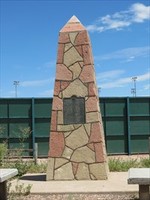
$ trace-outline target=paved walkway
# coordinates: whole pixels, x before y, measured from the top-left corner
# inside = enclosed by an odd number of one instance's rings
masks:
[[[94,181],[87,181],[89,180],[81,181],[46,181],[46,175],[44,174],[27,174],[23,176],[19,182],[20,183],[24,183],[24,185],[26,185],[31,184],[32,186],[31,190],[31,194],[46,194],[71,193],[123,193],[138,192],[138,185],[128,185],[127,183],[128,173],[126,172],[112,172],[108,174],[110,175],[108,180]],[[11,185],[15,186],[17,181],[13,179],[13,184]]]

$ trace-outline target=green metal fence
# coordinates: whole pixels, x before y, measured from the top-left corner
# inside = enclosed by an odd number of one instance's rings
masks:
[[[100,104],[102,116],[105,135],[106,141],[106,145],[108,154],[125,154],[144,153],[148,153],[148,138],[150,135],[150,97],[134,98],[127,98],[100,98]],[[30,133],[26,136],[28,137],[23,141],[23,147],[26,149],[33,149],[33,152],[25,152],[23,156],[34,156],[34,144],[38,142],[38,156],[40,157],[47,156],[49,148],[49,141],[50,123],[52,103],[52,99],[48,98],[10,98],[12,99],[4,98],[0,98],[0,143],[7,142],[9,150],[10,149],[20,148],[20,141],[23,135],[26,130],[30,129]]]

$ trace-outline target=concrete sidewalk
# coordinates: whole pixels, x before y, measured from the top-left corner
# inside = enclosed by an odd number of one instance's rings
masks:
[[[109,174],[109,179],[107,180],[93,181],[84,180],[86,181],[46,181],[46,175],[44,174],[27,174],[22,177],[19,181],[19,185],[20,184],[24,183],[25,186],[29,184],[33,185],[32,186],[31,190],[31,194],[54,194],[62,193],[60,194],[66,193],[64,194],[71,193],[127,193],[138,192],[138,185],[128,185],[127,183],[128,173],[126,172],[112,172],[110,173]],[[17,180],[12,180],[12,184],[14,188],[17,183]]]

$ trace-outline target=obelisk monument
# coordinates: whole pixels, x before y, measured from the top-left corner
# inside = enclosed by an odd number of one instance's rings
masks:
[[[90,40],[86,29],[74,15],[60,31],[59,36],[58,50],[56,70],[56,74],[52,107],[51,124],[49,146],[48,163],[46,179],[49,180],[102,180],[108,178],[108,166],[105,145],[104,135],[101,115],[99,105],[99,98],[96,83],[93,59]]]

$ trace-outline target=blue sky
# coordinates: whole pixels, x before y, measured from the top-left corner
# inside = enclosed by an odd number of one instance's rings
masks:
[[[43,1],[28,1],[0,0],[0,17],[1,23],[0,50],[0,97],[15,97],[15,88],[13,84],[14,81],[19,81],[17,93],[18,97],[52,97],[55,77],[58,36],[60,30],[73,15],[76,15],[81,22],[87,29],[89,33],[92,45],[95,66],[97,85],[101,88],[100,93],[101,97],[114,96],[133,96],[130,91],[133,86],[132,77],[137,77],[136,82],[137,96],[150,96],[150,7],[150,2],[147,0],[131,1],[133,0],[119,0],[115,1],[111,0],[85,1],[87,0],[75,1]]]

